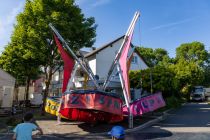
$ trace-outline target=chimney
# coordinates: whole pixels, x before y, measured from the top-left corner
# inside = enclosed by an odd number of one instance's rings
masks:
[[[92,50],[96,50],[96,47],[92,47],[91,46]]]

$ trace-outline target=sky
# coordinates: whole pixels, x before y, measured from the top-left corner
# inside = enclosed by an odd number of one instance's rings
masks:
[[[208,52],[210,49],[210,0],[76,0],[76,4],[81,8],[83,14],[87,17],[95,17],[95,22],[98,26],[96,31],[97,35],[96,37],[96,41],[93,47],[100,47],[125,34],[130,23],[136,11],[140,11],[140,17],[135,27],[135,31],[132,42],[134,45],[147,47],[150,48],[163,48],[168,52],[170,57],[175,57],[176,53],[176,48],[180,46],[183,43],[189,43],[195,41],[203,42]],[[2,0],[0,7],[0,52],[4,51],[4,46],[10,41],[10,37],[12,33],[14,25],[16,21],[16,16],[18,13],[23,11],[25,0]]]

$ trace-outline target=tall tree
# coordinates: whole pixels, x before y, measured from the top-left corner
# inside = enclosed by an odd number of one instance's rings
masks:
[[[10,44],[12,43],[8,44],[4,51],[0,57],[0,67],[9,73],[13,75],[16,79],[16,85],[26,85],[26,99],[27,101],[29,96],[28,96],[30,80],[36,78],[40,72],[39,67],[37,64],[37,62],[32,60],[32,59],[26,57],[24,52],[22,46],[17,46],[14,44]]]
[[[24,11],[18,15],[16,24],[14,32],[12,36],[12,44],[18,44],[14,46],[21,46],[24,58],[28,61],[31,67],[35,67],[42,66],[45,73],[46,79],[46,88],[44,94],[44,104],[46,98],[48,94],[48,90],[50,82],[52,78],[53,73],[60,66],[61,62],[54,43],[47,44],[47,39],[52,39],[52,33],[48,25],[50,22],[59,30],[61,34],[68,42],[72,50],[76,51],[83,47],[91,47],[95,40],[96,33],[95,32],[96,28],[95,21],[93,17],[85,18],[79,7],[75,5],[74,0],[27,0],[25,6]]]
[[[207,87],[210,87],[210,65],[208,64],[209,65],[205,65],[204,68],[204,80],[202,84],[203,85]]]
[[[150,91],[152,90],[154,94],[155,93],[158,91],[162,91],[164,97],[169,97],[177,92],[177,82],[175,78],[175,73],[170,69],[160,65],[156,65],[152,70],[152,72],[150,69],[135,71],[131,71],[129,72],[131,87],[134,88],[142,88],[145,90]],[[152,75],[152,80],[151,78]]]
[[[169,66],[171,70],[175,73],[175,80],[176,78],[179,84],[178,88],[180,92],[185,97],[189,99],[189,96],[190,90],[193,86],[200,85],[204,79],[204,72],[202,68],[195,62],[194,61],[190,61],[190,62],[184,59],[185,58],[180,58],[176,64],[172,65]]]
[[[165,50],[161,48],[156,48],[156,49],[141,47],[137,47],[138,52],[142,55],[146,62],[150,67],[153,67],[158,64],[166,60],[170,61],[169,60],[168,52]]]
[[[203,43],[199,42],[193,42],[191,43],[185,43],[180,45],[176,50],[176,61],[177,61],[174,69],[176,72],[176,77],[179,79],[182,86],[180,87],[183,89],[187,89],[187,87],[191,88],[191,87],[196,85],[207,84],[208,79],[205,79],[209,77],[204,75],[208,75],[209,53],[205,50],[205,47]]]
[[[182,58],[189,62],[193,61],[197,63],[198,65],[202,65],[208,61],[208,54],[203,43],[197,42],[193,42],[191,43],[186,43],[182,44],[177,48],[176,49],[176,59],[182,59]]]

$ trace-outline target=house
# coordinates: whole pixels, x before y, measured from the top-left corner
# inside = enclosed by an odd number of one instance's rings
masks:
[[[117,53],[120,48],[123,41],[124,36],[121,36],[115,40],[99,48],[98,48],[91,52],[85,55],[85,56],[89,63],[90,67],[92,70],[94,74],[99,76],[99,81],[101,81],[103,83],[107,76],[109,70],[113,61],[114,60]],[[148,67],[144,60],[141,56],[137,51],[135,51],[131,63],[130,70],[138,70],[147,69]],[[119,87],[120,82],[118,73],[116,72],[115,74],[112,79],[112,84],[109,85],[111,86],[115,86]]]
[[[0,107],[5,108],[12,107],[13,100],[14,96],[15,78],[6,72],[4,70],[0,69]]]
[[[63,74],[63,67],[61,67],[57,70],[59,71],[56,71],[52,76],[52,80],[49,88],[49,92],[50,94],[48,95],[53,96],[60,96],[60,95],[62,91]]]
[[[118,38],[103,46],[99,48],[93,48],[93,51],[89,52],[90,53],[83,52],[84,55],[85,53],[85,57],[87,60],[91,69],[92,69],[94,75],[97,75],[99,78],[98,82],[102,84],[106,78],[111,65],[117,53],[120,48],[123,41],[124,36],[122,36]],[[50,90],[53,95],[56,95],[56,92],[61,92],[63,76],[63,72],[62,68],[54,74],[52,78],[52,82]],[[133,70],[138,70],[147,69],[148,67],[144,60],[141,56],[137,51],[135,51],[132,60],[130,69]],[[112,76],[111,84],[109,84],[108,88],[114,89],[115,92],[121,93],[122,91],[119,76],[117,72],[114,72],[114,76]],[[83,73],[81,69],[79,69],[76,74],[74,79],[76,87],[79,88],[83,85],[84,82],[84,78]],[[91,87],[91,80],[89,84]]]
[[[110,68],[114,59],[120,48],[124,38],[124,36],[122,36],[101,47],[96,49],[89,53],[85,55],[86,60],[87,59],[91,69],[92,69],[93,73],[99,77],[98,83],[102,85],[104,82],[108,74]],[[141,56],[138,51],[135,50],[133,56],[130,67],[130,70],[141,70],[146,69],[149,67]],[[112,74],[112,77],[109,84],[107,88],[121,96],[123,95],[122,92],[123,92],[122,89],[120,81],[119,75],[116,69],[115,69]],[[131,96],[135,96],[134,98],[138,97],[135,95],[139,94],[138,95],[141,93],[139,91],[139,93],[135,93]],[[131,43],[131,48],[134,47]],[[91,85],[92,83],[88,84]]]
[[[13,103],[23,102],[25,100],[26,96],[26,87],[24,86],[20,86],[15,88],[15,78],[6,72],[4,70],[0,69],[0,108],[8,108],[12,107]],[[43,83],[43,78],[39,78],[39,79],[30,82],[29,91],[29,100],[33,100],[35,95],[34,94],[34,93],[41,94],[42,90],[43,89],[41,84]]]

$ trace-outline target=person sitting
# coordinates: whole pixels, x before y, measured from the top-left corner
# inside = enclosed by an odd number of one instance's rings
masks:
[[[33,123],[32,122],[33,118],[33,114],[31,113],[27,113],[26,115],[25,113],[24,119],[23,117],[24,122],[19,124],[14,128],[13,133],[14,131],[13,140],[32,140],[32,131],[38,130],[39,132],[40,130],[40,134],[44,134],[43,133],[42,129]]]

